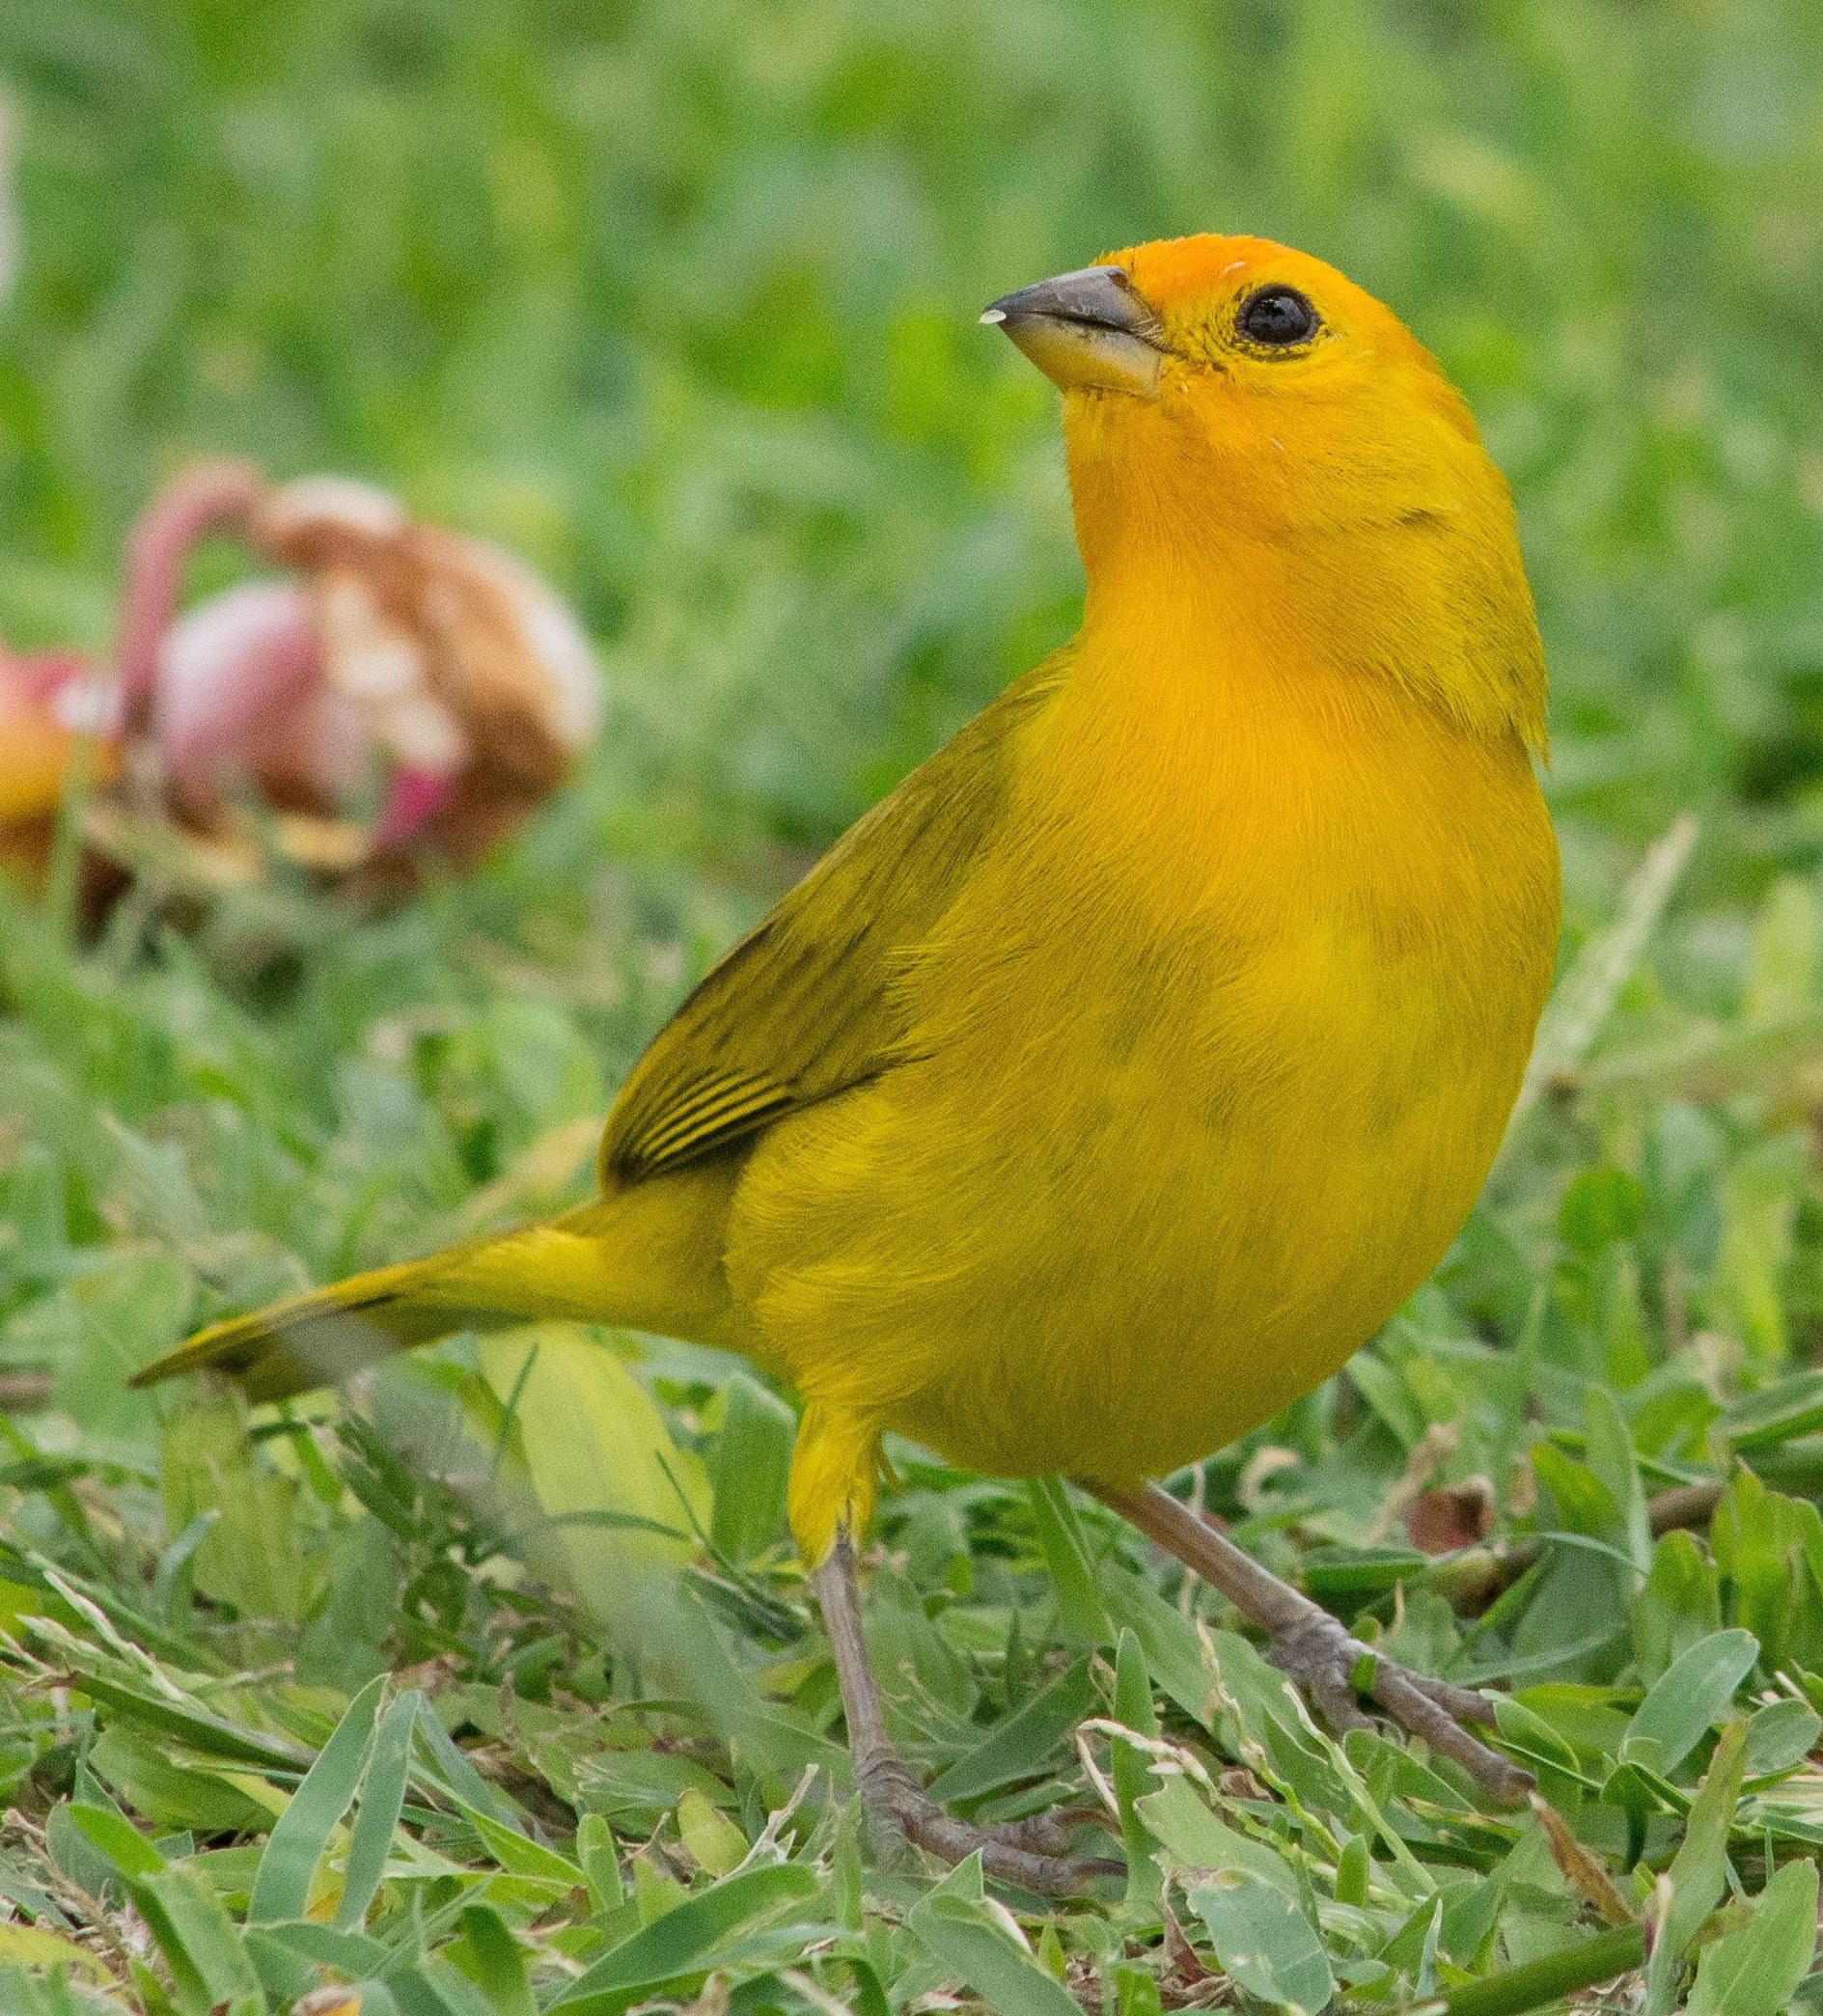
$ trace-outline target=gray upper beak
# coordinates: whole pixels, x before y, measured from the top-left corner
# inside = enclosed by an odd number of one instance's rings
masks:
[[[1162,328],[1158,316],[1136,290],[1128,274],[1119,265],[1098,265],[1073,271],[1011,292],[992,303],[981,315],[982,322],[999,326],[1042,371],[1065,390],[1075,385],[1156,397],[1164,351]]]

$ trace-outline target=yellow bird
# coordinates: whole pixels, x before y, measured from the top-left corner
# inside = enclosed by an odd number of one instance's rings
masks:
[[[1551,976],[1560,920],[1556,844],[1533,768],[1544,746],[1545,671],[1507,492],[1460,398],[1394,315],[1326,263],[1259,238],[1205,235],[1142,245],[1005,297],[985,313],[1063,391],[1069,477],[1087,592],[1081,629],[869,813],[691,994],[631,1074],[605,1123],[597,1200],[556,1219],[368,1274],[206,1331],[138,1378],[215,1366],[265,1399],[328,1382],[379,1356],[456,1331],[556,1315],[655,1332],[742,1352],[802,1395],[788,1510],[834,1643],[857,1781],[875,1825],[1047,1890],[1076,1880],[1053,1822],[978,1831],[932,1807],[887,1743],[860,1636],[852,1541],[868,1522],[884,1429],[990,1474],[1063,1473],[1118,1508],[1234,1599],[1335,1723],[1360,1722],[1354,1684],[1507,1798],[1528,1781],[1460,1725],[1490,1718],[1484,1698],[1368,1659],[1339,1624],[1147,1481],[1208,1453],[1333,1373],[1427,1275],[1466,1218],[1503,1134]]]

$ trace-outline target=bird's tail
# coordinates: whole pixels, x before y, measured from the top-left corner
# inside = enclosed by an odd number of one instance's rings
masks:
[[[710,1342],[721,1341],[726,1313],[717,1221],[726,1201],[712,1187],[650,1183],[621,1197],[603,1199],[552,1220],[457,1245],[428,1257],[373,1270],[207,1328],[132,1375],[131,1386],[145,1387],[194,1369],[210,1368],[234,1378],[255,1401],[274,1400],[340,1381],[364,1366],[462,1330],[495,1330],[529,1321],[561,1318],[655,1330]]]

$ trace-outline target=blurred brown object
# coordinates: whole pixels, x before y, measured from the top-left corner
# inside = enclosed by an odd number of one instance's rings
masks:
[[[154,498],[127,539],[114,668],[109,672],[69,651],[0,657],[0,865],[28,879],[43,874],[62,800],[85,743],[90,753],[85,838],[91,854],[124,877],[155,870],[199,894],[259,878],[274,851],[324,881],[381,900],[408,892],[432,863],[465,870],[516,828],[564,779],[599,726],[599,677],[585,636],[567,607],[516,559],[487,543],[412,521],[395,499],[366,483],[318,476],[273,487],[249,463],[213,461],[184,472]],[[183,569],[199,544],[228,535],[283,574],[242,582],[179,614]],[[378,810],[357,816],[364,794]]]
[[[250,542],[295,570],[308,595],[327,689],[352,704],[391,770],[391,791],[373,832],[375,851],[393,850],[415,839],[431,843],[459,865],[470,864],[519,824],[562,781],[599,725],[598,676],[589,645],[568,608],[525,566],[498,547],[408,520],[395,500],[364,483],[313,477],[270,492],[250,521]]]
[[[1423,1491],[1413,1502],[1406,1515],[1406,1534],[1412,1546],[1428,1555],[1450,1554],[1478,1544],[1492,1533],[1497,1505],[1493,1485],[1485,1477],[1474,1476],[1457,1484],[1434,1487]]]

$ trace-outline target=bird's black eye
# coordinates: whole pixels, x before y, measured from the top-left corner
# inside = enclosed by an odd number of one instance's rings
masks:
[[[1257,290],[1242,301],[1235,320],[1236,333],[1247,343],[1263,347],[1281,349],[1308,344],[1318,333],[1322,322],[1311,300],[1299,290],[1286,285],[1267,285]]]

